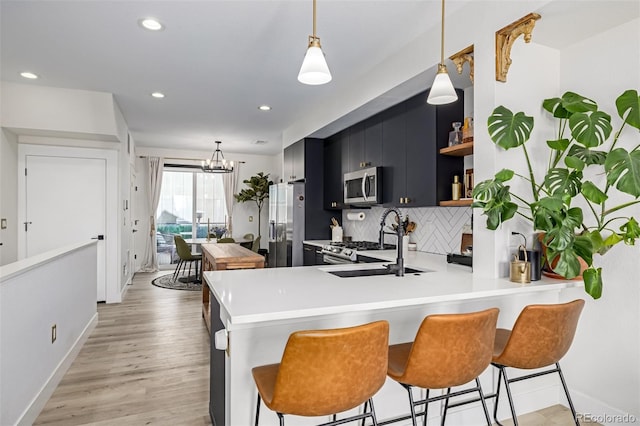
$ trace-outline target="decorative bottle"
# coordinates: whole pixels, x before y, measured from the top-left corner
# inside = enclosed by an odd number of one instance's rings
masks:
[[[453,146],[462,143],[463,137],[461,129],[460,131],[461,126],[461,122],[453,122],[452,125],[454,130],[449,132],[448,146]]]
[[[459,200],[461,197],[462,189],[462,185],[460,181],[459,180],[459,176],[455,174],[454,178],[454,182],[452,184],[452,200]]]
[[[464,121],[464,125],[462,129],[462,141],[463,143],[472,142],[474,138],[473,135],[473,118],[471,117],[466,117]]]

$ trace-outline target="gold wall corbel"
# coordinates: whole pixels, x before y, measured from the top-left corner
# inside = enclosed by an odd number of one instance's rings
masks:
[[[520,35],[524,35],[524,41],[529,44],[533,29],[537,20],[541,18],[540,14],[530,13],[496,32],[496,81],[506,82],[507,73],[512,62],[510,55],[511,49],[515,41]]]
[[[474,49],[474,45],[471,45],[453,55],[449,57],[453,62],[456,66],[458,74],[462,74],[463,70],[463,66],[465,62],[469,62],[470,71],[469,75],[472,85],[474,80],[474,59],[473,55]]]

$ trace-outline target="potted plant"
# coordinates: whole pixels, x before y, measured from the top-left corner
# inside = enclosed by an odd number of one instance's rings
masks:
[[[632,246],[640,236],[640,227],[635,217],[626,215],[629,207],[640,203],[640,142],[629,151],[616,145],[625,127],[640,129],[640,100],[637,90],[627,90],[616,99],[617,112],[622,121],[620,128],[613,133],[610,114],[599,110],[595,101],[572,92],[567,92],[560,98],[545,99],[542,106],[556,120],[557,132],[555,138],[547,141],[549,160],[542,180],[537,179],[526,145],[534,127],[534,119],[521,112],[513,113],[503,106],[497,106],[488,119],[488,129],[492,142],[504,149],[521,148],[526,160],[529,175],[520,175],[509,169],[500,170],[493,178],[479,183],[473,190],[474,208],[480,208],[487,217],[486,226],[494,231],[504,222],[518,215],[531,222],[535,231],[545,233],[542,242],[546,246],[547,260],[554,272],[568,279],[583,275],[586,292],[596,299],[602,294],[602,269],[594,266],[594,254],[603,255],[613,246],[621,242]],[[528,182],[529,194],[515,194],[508,183],[515,177]],[[618,201],[623,196],[628,199],[611,206],[609,198],[615,190]],[[602,182],[590,177],[592,168],[603,175]],[[580,257],[586,265],[586,269],[581,272]]]
[[[237,202],[245,202],[252,201],[256,203],[258,210],[258,236],[261,237],[261,211],[265,201],[269,196],[269,186],[274,183],[269,178],[269,174],[265,174],[260,172],[242,182],[249,187],[243,189],[237,194],[234,195]]]

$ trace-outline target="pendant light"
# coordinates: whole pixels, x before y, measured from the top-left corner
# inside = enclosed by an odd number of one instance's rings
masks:
[[[211,159],[207,159],[206,161],[202,161],[201,168],[204,172],[211,173],[228,173],[233,172],[233,161],[229,162],[226,161],[222,152],[220,148],[221,141],[215,141],[216,148],[212,155]]]
[[[320,38],[316,36],[316,0],[313,0],[313,35],[309,36],[308,48],[298,75],[298,79],[301,83],[311,85],[319,85],[327,83],[331,81],[332,77],[330,72],[323,52],[320,43]]]
[[[445,0],[442,0],[441,33],[441,55],[440,62],[438,65],[438,70],[432,86],[428,96],[427,103],[434,105],[440,105],[455,102],[458,98],[449,76],[444,60],[444,40],[445,8]]]

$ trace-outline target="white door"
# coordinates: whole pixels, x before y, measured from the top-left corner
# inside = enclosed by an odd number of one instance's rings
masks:
[[[32,155],[27,155],[25,159],[26,171],[25,240],[27,257],[69,244],[86,241],[105,234],[106,188],[106,159],[78,158]],[[99,239],[97,248],[98,256],[97,301],[106,301],[106,257],[105,242]]]

